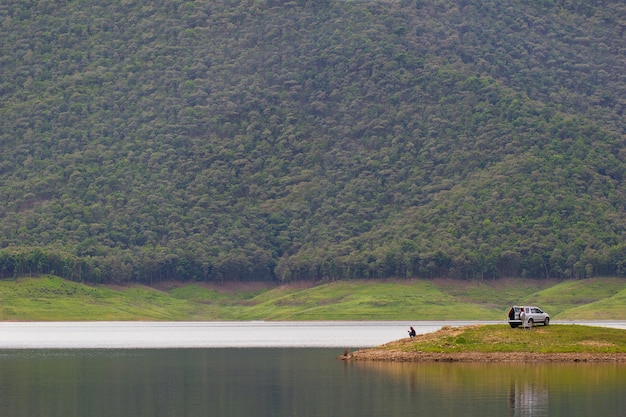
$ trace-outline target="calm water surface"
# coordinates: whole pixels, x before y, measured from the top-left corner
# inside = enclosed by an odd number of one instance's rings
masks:
[[[336,359],[346,348],[375,345],[404,337],[409,324],[422,333],[436,330],[446,323],[422,322],[261,323],[0,323],[0,416],[23,417],[149,417],[165,416],[180,417],[277,417],[460,416],[502,417],[511,416],[582,417],[622,417],[626,415],[626,366],[614,364],[431,364],[347,363]],[[623,322],[605,324],[625,328]]]
[[[623,417],[626,410],[626,368],[620,365],[560,364],[413,364],[345,363],[334,358],[343,352],[335,348],[297,349],[292,348],[221,349],[48,350],[10,350],[0,352],[0,415],[16,417],[97,417],[104,416],[133,417],[280,416],[287,417],[310,416],[328,417],[409,416],[479,416],[483,417],[526,416],[573,417],[582,416]]]

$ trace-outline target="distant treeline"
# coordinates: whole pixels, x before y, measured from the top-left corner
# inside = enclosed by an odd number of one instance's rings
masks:
[[[140,257],[129,254],[89,257],[80,257],[58,251],[38,248],[0,251],[0,278],[10,278],[33,275],[50,274],[74,281],[94,283],[131,283],[154,284],[165,281],[193,281],[216,282],[239,281],[271,281],[277,283],[294,280],[325,282],[341,279],[380,278],[430,278],[443,277],[465,279],[496,279],[506,277],[561,278],[581,278],[599,275],[610,276],[623,276],[626,272],[622,261],[626,256],[626,246],[621,245],[605,253],[586,253],[579,259],[550,257],[537,253],[523,258],[515,253],[504,253],[494,259],[455,259],[442,252],[422,255],[399,248],[397,252],[386,252],[380,259],[368,252],[359,252],[347,257],[336,259],[313,259],[308,257],[299,264],[290,259],[290,263],[282,264],[275,268],[265,260],[258,258],[254,264],[245,257],[234,257],[213,263],[180,257],[162,252],[146,252]]]

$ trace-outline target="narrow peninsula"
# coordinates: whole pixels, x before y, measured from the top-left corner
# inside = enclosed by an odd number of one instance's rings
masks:
[[[378,347],[345,353],[340,359],[348,361],[436,362],[619,362],[626,363],[626,330],[602,327],[564,324],[546,326],[529,329],[512,329],[506,325],[477,325],[457,327],[446,326],[436,332],[425,334],[388,343]]]

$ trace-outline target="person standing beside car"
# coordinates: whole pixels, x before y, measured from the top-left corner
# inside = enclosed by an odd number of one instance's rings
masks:
[[[520,314],[519,316],[523,327],[526,328],[527,326],[526,318],[525,307],[521,307]]]

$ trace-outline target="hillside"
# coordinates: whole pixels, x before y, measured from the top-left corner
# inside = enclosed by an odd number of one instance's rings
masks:
[[[358,320],[426,321],[493,320],[504,321],[511,304],[539,305],[551,315],[552,323],[571,320],[626,320],[626,282],[621,279],[602,278],[564,281],[560,283],[550,280],[535,280],[519,278],[482,282],[447,279],[439,280],[365,280],[341,281],[318,285],[303,282],[278,285],[267,283],[233,282],[226,285],[219,283],[192,283],[170,282],[151,287],[139,284],[111,285],[78,283],[51,276],[0,280],[0,321],[146,321],[232,321],[268,320],[281,321]]]
[[[74,280],[154,283],[171,279],[217,281],[257,280],[276,281],[395,277],[508,277],[564,278],[622,274],[626,257],[626,152],[626,76],[626,4],[616,0],[542,0],[256,1],[86,0],[67,2],[8,0],[0,4],[0,272],[5,277],[34,273],[52,273]]]

